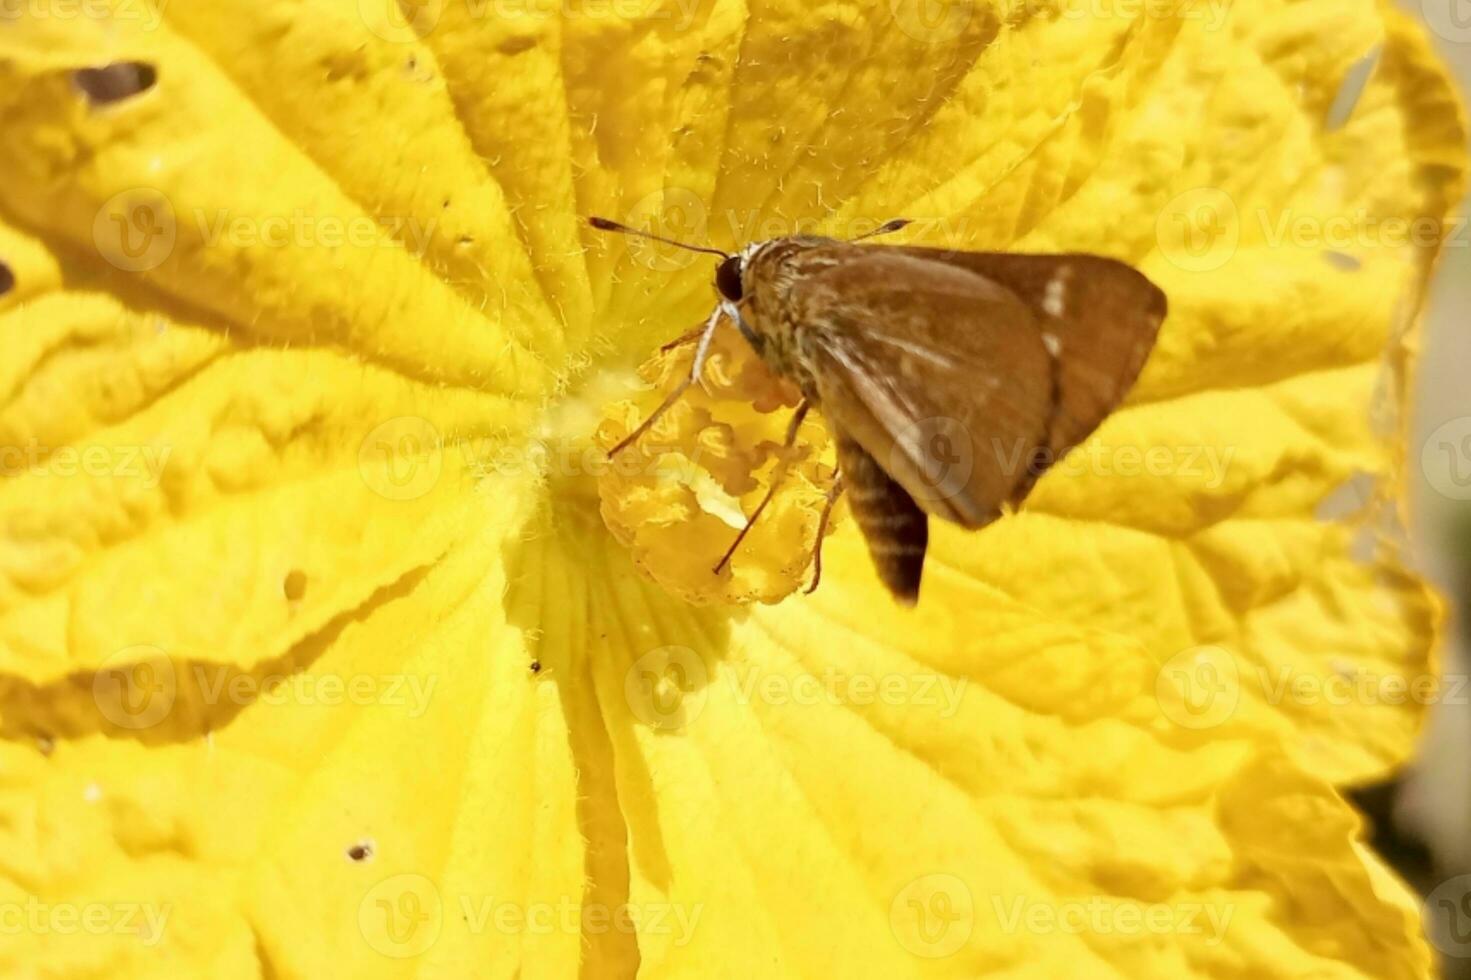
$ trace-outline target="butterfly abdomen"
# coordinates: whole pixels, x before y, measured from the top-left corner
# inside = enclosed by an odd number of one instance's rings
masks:
[[[856,442],[839,432],[835,434],[838,464],[851,512],[865,539],[879,577],[898,600],[911,605],[917,600],[928,537],[927,517],[907,492],[887,474],[875,459]]]

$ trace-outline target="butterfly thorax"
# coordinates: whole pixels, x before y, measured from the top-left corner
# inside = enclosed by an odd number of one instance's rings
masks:
[[[805,279],[809,279],[837,263],[828,246],[842,245],[835,240],[816,236],[794,236],[772,240],[749,246],[743,255],[745,259],[742,279],[745,296],[741,309],[748,339],[770,369],[796,383],[809,400],[817,402],[816,384],[810,357],[804,350],[804,333],[809,329],[792,300],[793,286]]]

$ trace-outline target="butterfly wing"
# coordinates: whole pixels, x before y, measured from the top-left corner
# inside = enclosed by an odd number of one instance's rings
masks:
[[[1053,400],[1053,366],[1033,314],[1014,292],[968,270],[912,256],[851,246],[831,246],[845,250],[841,260],[797,281],[791,292],[798,347],[813,376],[824,415],[872,456],[924,511],[971,528],[991,522],[1023,479],[1034,447],[1045,442]]]
[[[959,252],[901,247],[834,245],[843,258],[795,284],[792,295],[801,348],[816,380],[824,413],[875,457],[926,511],[972,528],[998,517],[1002,502],[1020,503],[1044,468],[1090,434],[1128,391],[1151,349],[1166,307],[1163,294],[1131,266],[1088,255],[1041,256]]]
[[[1029,254],[957,251],[901,246],[872,246],[874,250],[888,251],[967,269],[1011,290],[1038,315],[1039,326],[1058,364],[1058,398],[1049,432],[1048,447],[1055,459],[1085,439],[1124,398],[1149,355],[1168,309],[1165,294],[1141,273],[1124,262],[1089,254]]]

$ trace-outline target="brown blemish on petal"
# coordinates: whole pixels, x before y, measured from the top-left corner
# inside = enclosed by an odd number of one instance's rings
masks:
[[[291,601],[298,601],[304,597],[307,585],[307,577],[301,570],[292,570],[285,578],[283,585],[283,591],[286,598]]]
[[[109,105],[135,96],[152,88],[157,80],[157,72],[153,65],[136,61],[114,63],[98,68],[82,68],[73,72],[73,84],[93,106]]]

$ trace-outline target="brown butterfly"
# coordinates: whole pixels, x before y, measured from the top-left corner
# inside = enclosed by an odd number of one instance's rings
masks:
[[[704,326],[674,343],[698,342],[691,373],[652,415],[609,452],[611,456],[633,442],[699,378],[713,333],[725,319],[733,322],[770,369],[797,384],[803,396],[787,432],[787,447],[795,441],[799,424],[812,407],[819,408],[835,441],[839,474],[822,515],[811,592],[821,577],[820,548],[832,506],[844,488],[881,580],[900,603],[916,602],[928,539],[927,514],[976,530],[1001,517],[1003,505],[1018,506],[1046,468],[1090,434],[1127,393],[1149,354],[1166,313],[1166,295],[1143,275],[1123,262],[1087,254],[1032,255],[869,244],[802,235],[749,244],[736,254],[680,243],[595,217],[594,228],[627,233],[722,257],[714,279],[720,302]],[[721,570],[777,489],[781,471],[715,570]],[[891,233],[909,222],[895,219],[870,234]]]

